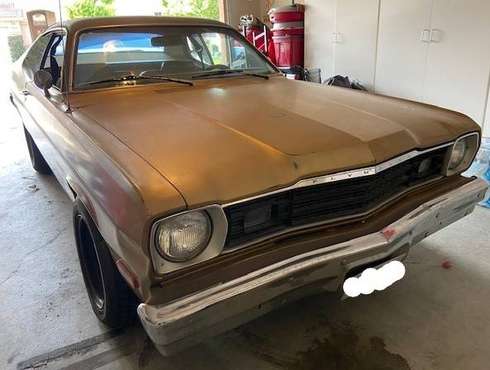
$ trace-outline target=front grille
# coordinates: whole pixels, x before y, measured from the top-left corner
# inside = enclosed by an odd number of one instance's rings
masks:
[[[293,189],[229,206],[224,209],[228,222],[228,231],[225,248],[231,248],[286,229],[318,222],[322,222],[366,213],[395,196],[411,188],[441,176],[447,148],[443,148],[423,154],[373,175],[355,178],[329,183]],[[424,159],[430,159],[430,163],[424,162],[426,169],[422,172],[418,171]]]

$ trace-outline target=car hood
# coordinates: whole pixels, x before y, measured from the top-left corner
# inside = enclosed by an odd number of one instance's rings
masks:
[[[244,77],[196,82],[195,86],[179,86],[171,83],[76,94],[70,96],[72,107],[86,117],[97,122],[145,160],[180,191],[189,206],[228,202],[293,184],[301,179],[379,163],[413,149],[423,149],[453,140],[459,135],[478,129],[472,120],[461,114],[426,105],[340,88],[329,87],[276,77],[266,80]]]

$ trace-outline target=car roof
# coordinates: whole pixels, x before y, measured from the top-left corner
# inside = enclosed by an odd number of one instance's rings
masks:
[[[48,30],[54,28],[58,28],[62,26],[68,30],[68,32],[75,32],[86,29],[102,28],[107,27],[141,26],[215,26],[233,28],[225,23],[210,19],[189,17],[174,17],[152,16],[115,16],[113,17],[100,17],[84,18],[69,20],[62,23],[57,23],[50,26]]]

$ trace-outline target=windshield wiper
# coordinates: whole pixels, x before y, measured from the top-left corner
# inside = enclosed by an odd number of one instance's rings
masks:
[[[218,76],[223,75],[234,74],[240,76],[247,76],[256,77],[269,80],[269,76],[267,75],[256,73],[251,72],[247,72],[243,70],[238,70],[218,69],[220,70],[216,70],[202,73],[193,75],[192,78],[194,79],[198,78]]]
[[[173,78],[161,75],[144,75],[144,71],[141,75],[129,75],[123,76],[119,78],[113,78],[88,82],[87,81],[86,85],[92,85],[113,82],[121,82],[141,80],[158,80],[178,83],[185,84],[190,86],[194,86],[193,82],[188,80]]]
[[[186,79],[182,79],[170,77],[163,75],[153,74],[149,75],[145,74],[148,72],[144,71],[138,75],[139,78],[146,79],[152,79],[166,81],[179,83],[184,84],[186,84],[190,86],[194,86],[194,83],[191,81]]]

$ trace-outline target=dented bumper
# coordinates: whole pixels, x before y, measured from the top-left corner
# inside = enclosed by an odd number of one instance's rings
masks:
[[[382,260],[406,255],[411,247],[430,235],[472,212],[476,204],[484,198],[487,186],[484,181],[476,179],[424,204],[378,232],[295,256],[227,282],[190,295],[178,300],[162,305],[139,304],[138,314],[146,331],[162,354],[170,354],[190,345],[197,343],[208,336],[215,335],[258,317],[285,303],[319,291],[335,291],[340,287],[346,275],[359,268]]]

